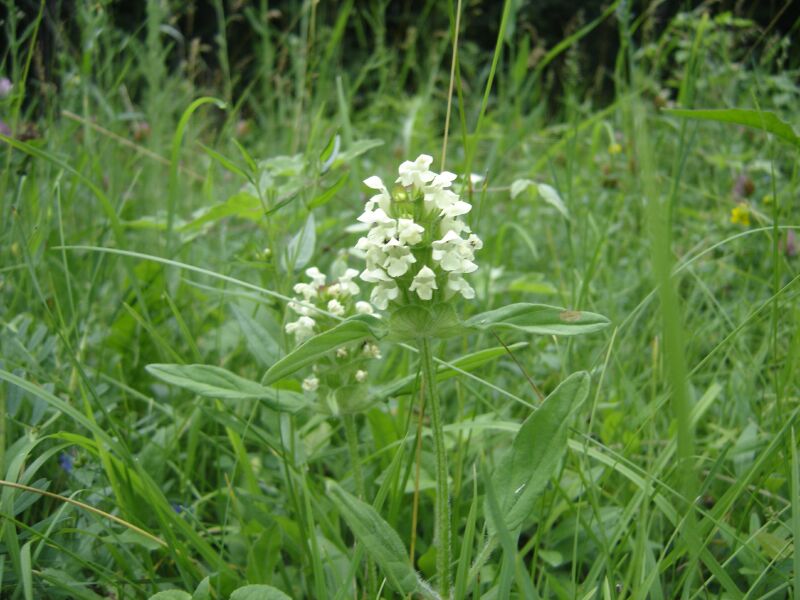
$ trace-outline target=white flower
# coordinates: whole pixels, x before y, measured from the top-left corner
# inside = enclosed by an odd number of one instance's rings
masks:
[[[347,348],[345,347],[340,347],[342,348],[338,348],[336,352],[336,356],[339,358],[345,358],[347,357],[349,353]]]
[[[382,356],[379,348],[376,344],[372,343],[366,343],[363,348],[362,352],[365,357],[376,359],[380,359]]]
[[[389,282],[393,280],[388,276],[385,271],[381,268],[376,268],[372,269],[366,269],[360,274],[360,278],[365,281],[370,283]]]
[[[441,209],[441,214],[447,218],[453,218],[469,213],[472,207],[469,203],[456,199],[456,200],[443,206],[439,205]]]
[[[412,263],[417,262],[415,258],[408,247],[401,244],[399,240],[393,238],[383,246],[383,251],[387,256],[383,265],[390,277],[399,277],[405,274]]]
[[[359,274],[359,270],[348,268],[342,276],[338,278],[340,288],[343,292],[352,296],[358,294],[359,288],[357,284],[353,282],[353,278]]]
[[[474,256],[471,246],[466,241],[453,231],[449,231],[443,238],[432,243],[432,256],[434,260],[438,262],[443,270],[451,272],[462,273],[469,273],[477,270],[477,265],[470,261]]]
[[[446,235],[450,230],[459,235],[463,233],[470,233],[471,231],[467,224],[456,217],[450,218],[443,218],[440,223],[440,232],[442,236]]]
[[[474,185],[481,183],[485,178],[484,176],[476,173],[471,173],[469,176],[470,183]]]
[[[422,241],[422,234],[425,231],[423,227],[413,221],[413,219],[399,218],[397,221],[397,237],[400,242],[404,244],[413,245],[417,244]]]
[[[312,309],[305,305],[303,305],[298,302],[294,301],[290,301],[287,306],[296,313],[300,315],[307,316],[311,314]]]
[[[343,316],[345,312],[345,308],[338,300],[334,298],[329,301],[327,305],[328,312],[336,316]]]
[[[452,172],[444,171],[439,174],[436,174],[434,178],[431,182],[431,186],[435,186],[443,188],[449,187],[456,178],[458,176]]]
[[[372,189],[380,191],[379,193],[371,197],[367,202],[365,209],[366,211],[374,210],[376,204],[385,211],[388,211],[391,201],[391,196],[379,176],[372,176],[362,181],[366,186]]]
[[[342,292],[340,284],[336,283],[328,286],[326,289],[327,294],[334,297],[338,297]]]
[[[406,187],[413,185],[418,188],[422,188],[425,184],[430,182],[435,178],[435,173],[431,172],[429,168],[433,160],[431,156],[422,153],[414,162],[406,161],[401,164],[399,168],[399,178],[395,181]]]
[[[312,279],[312,285],[318,288],[324,286],[326,281],[326,277],[324,273],[321,273],[317,267],[311,267],[306,269],[305,273],[308,277]]]
[[[297,283],[293,288],[294,292],[303,296],[305,301],[308,302],[317,297],[318,294],[316,285],[305,283]]]
[[[319,378],[311,376],[304,379],[302,383],[302,387],[305,391],[310,393],[316,391],[319,386]]]
[[[306,316],[300,316],[298,320],[294,322],[287,323],[285,327],[285,331],[290,334],[294,334],[297,342],[300,343],[312,336],[313,336],[313,330],[316,323],[313,318]]]
[[[394,226],[396,221],[389,216],[382,208],[371,210],[368,206],[363,213],[358,218],[359,221],[371,225],[376,224],[389,225]]]
[[[358,241],[355,247],[359,251],[364,252],[364,257],[366,262],[367,270],[371,271],[377,268],[384,263],[386,257],[382,249],[383,240],[379,243],[366,237],[362,237]]]
[[[471,299],[475,297],[475,291],[461,275],[457,273],[450,273],[447,280],[448,297],[453,294],[460,293],[465,299]]]
[[[367,372],[363,370],[358,370],[355,374],[355,378],[357,382],[362,383],[367,379]]]
[[[363,301],[357,301],[355,305],[355,309],[358,314],[373,314],[374,310],[372,306],[369,302]]]
[[[436,276],[434,271],[427,266],[423,266],[414,278],[410,287],[409,288],[410,291],[416,291],[419,297],[424,300],[430,300],[432,297],[433,290],[438,289],[436,282]]]
[[[389,301],[394,300],[399,296],[399,289],[395,282],[390,280],[391,281],[380,281],[372,290],[370,298],[371,303],[381,310],[385,310],[388,306]]]
[[[467,237],[467,242],[473,250],[479,250],[483,248],[483,242],[478,236],[474,234],[470,234],[468,238]]]
[[[432,210],[434,206],[440,211],[442,215],[448,218],[453,218],[467,213],[471,210],[471,206],[468,202],[461,201],[456,193],[446,188],[450,186],[456,175],[449,172],[444,172],[435,176],[430,185],[424,187],[424,199],[427,205],[427,211]]]

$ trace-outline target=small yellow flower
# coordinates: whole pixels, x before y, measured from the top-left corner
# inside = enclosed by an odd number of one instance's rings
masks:
[[[731,214],[731,223],[746,226],[750,226],[750,212],[749,208],[746,203],[740,203],[732,209]]]
[[[618,143],[613,143],[609,145],[608,150],[609,154],[613,155],[620,154],[623,150],[622,146]]]

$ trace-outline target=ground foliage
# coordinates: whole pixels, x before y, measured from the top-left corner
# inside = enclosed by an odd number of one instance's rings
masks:
[[[0,596],[11,598],[324,598],[433,596],[435,463],[428,412],[419,413],[419,360],[409,346],[384,340],[369,370],[370,395],[340,412],[302,390],[312,362],[286,364],[296,343],[285,331],[294,286],[312,264],[326,271],[345,261],[359,234],[349,231],[370,192],[360,182],[372,174],[391,178],[400,162],[426,152],[439,164],[448,94],[455,3],[420,2],[402,41],[391,27],[396,15],[377,2],[213,4],[214,44],[184,35],[186,11],[155,0],[144,4],[134,29],[119,27],[119,7],[107,2],[78,3],[54,22],[51,3],[7,6],[2,72],[14,85],[0,103],[4,131],[0,180],[0,468]],[[509,1],[486,13],[465,2],[446,167],[462,176],[462,194],[474,205],[468,223],[483,239],[478,271],[470,275],[477,297],[456,304],[459,318],[473,329],[434,344],[449,463],[453,537],[453,589],[456,597],[633,598],[780,598],[800,595],[794,541],[800,534],[800,476],[796,454],[800,349],[798,274],[797,68],[790,34],[707,5],[657,23],[661,13],[620,1],[579,16],[561,40],[545,44],[525,25],[524,11]],[[578,337],[561,337],[519,326],[489,327],[474,315],[528,304],[555,305],[568,324],[579,311],[607,316],[610,326]],[[584,37],[599,26],[618,34],[613,63],[587,77],[592,51]],[[71,42],[57,60],[44,64],[35,40],[49,38],[61,27]],[[253,50],[244,62],[231,62],[226,51],[244,29]],[[337,330],[348,343],[376,332],[361,321]],[[469,38],[492,15],[496,47]],[[513,496],[535,484],[524,511]],[[723,113],[669,112],[673,109],[742,109]]]

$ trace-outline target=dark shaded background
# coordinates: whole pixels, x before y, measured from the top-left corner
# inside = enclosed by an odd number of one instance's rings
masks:
[[[445,0],[429,3],[418,0],[393,0],[387,4],[370,0],[355,0],[355,11],[361,23],[351,19],[346,28],[342,68],[347,69],[361,64],[373,50],[373,40],[365,38],[363,22],[371,15],[383,12],[386,46],[400,53],[406,51],[409,40],[413,40],[416,56],[425,57],[447,32],[453,2]],[[795,35],[800,24],[800,0],[717,1],[697,2],[666,0],[630,2],[633,17],[649,12],[648,23],[636,34],[656,36],[678,12],[702,9],[714,14],[726,11],[754,21],[763,35]],[[608,0],[520,0],[512,36],[514,43],[527,36],[533,51],[543,52],[600,15],[610,4]],[[303,3],[298,1],[248,2],[241,0],[227,0],[223,5],[227,22],[228,61],[237,76],[236,87],[245,86],[257,64],[252,55],[258,39],[246,12],[269,7],[270,25],[276,32],[299,31],[299,18]],[[56,90],[60,84],[56,66],[61,52],[80,56],[81,39],[74,15],[81,0],[46,0],[29,86],[41,87],[44,82]],[[183,36],[183,43],[174,43],[166,68],[175,70],[185,54],[187,45],[193,41],[204,48],[202,82],[213,88],[220,79],[217,49],[218,15],[214,2],[198,0],[186,2],[169,2],[168,23]],[[504,3],[500,0],[464,0],[462,38],[490,57],[493,52]],[[601,68],[612,72],[619,45],[619,32],[616,19],[611,16],[579,43],[582,51],[581,74],[588,82]],[[120,2],[107,5],[114,28],[143,41],[146,35],[147,1]],[[10,6],[20,14],[19,30],[23,30],[34,21],[41,4],[32,0],[11,1],[0,8],[4,29]],[[341,2],[324,0],[317,5],[318,27],[331,26],[335,21]],[[4,66],[9,56],[9,40],[4,30],[0,52]],[[608,83],[593,91],[601,100],[614,94]],[[800,64],[800,45],[793,44],[790,51],[791,65]],[[410,93],[419,82],[409,79],[403,83]],[[547,68],[558,70],[564,67],[562,57]],[[36,94],[27,94],[26,103],[36,103]],[[755,50],[752,60],[759,58]]]

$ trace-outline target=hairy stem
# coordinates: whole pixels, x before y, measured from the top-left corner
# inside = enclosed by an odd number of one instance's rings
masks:
[[[449,504],[448,471],[441,411],[438,397],[436,393],[435,368],[430,347],[430,342],[427,338],[423,338],[420,345],[425,391],[431,410],[430,410],[436,460],[436,480],[435,527],[437,573],[439,577],[439,590],[442,598],[447,599],[450,595],[450,550],[451,532]]]

